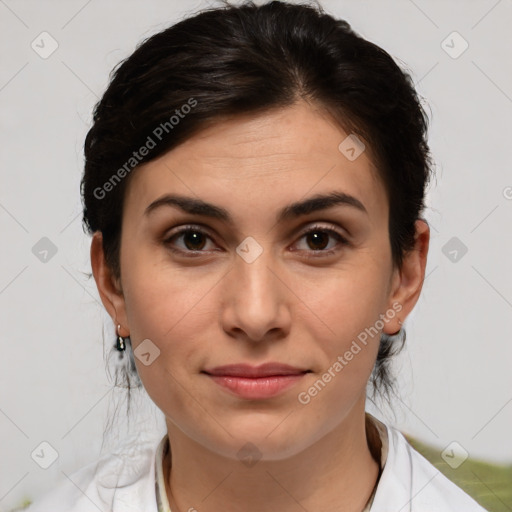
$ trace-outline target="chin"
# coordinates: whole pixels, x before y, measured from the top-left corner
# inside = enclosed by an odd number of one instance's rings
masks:
[[[210,441],[210,450],[231,459],[272,461],[283,460],[293,456],[305,449],[311,444],[303,437],[308,434],[287,420],[283,421],[286,415],[269,416],[265,419],[255,420],[254,414],[249,414],[248,418],[222,422],[224,434],[222,440]]]

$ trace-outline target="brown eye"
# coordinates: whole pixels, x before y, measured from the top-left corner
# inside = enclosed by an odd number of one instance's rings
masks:
[[[320,250],[325,249],[329,242],[329,238],[330,238],[329,234],[324,231],[311,231],[306,235],[308,242],[309,247],[313,250]]]
[[[182,253],[182,254],[191,253],[196,255],[203,252],[214,249],[214,244],[210,235],[201,229],[194,227],[186,226],[173,234],[163,241],[164,245],[169,247],[173,252]],[[207,246],[210,242],[211,246]]]
[[[313,226],[313,227],[304,232],[301,237],[294,250],[303,253],[307,257],[314,257],[329,256],[334,254],[339,251],[342,246],[350,246],[348,240],[333,228],[329,228],[322,226]]]
[[[201,250],[206,243],[206,236],[202,232],[196,231],[189,231],[182,234],[184,245],[190,250]]]

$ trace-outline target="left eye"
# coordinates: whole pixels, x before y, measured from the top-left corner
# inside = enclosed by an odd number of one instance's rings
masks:
[[[300,239],[305,241],[307,247],[297,249],[302,250],[316,252],[332,253],[338,244],[345,245],[349,242],[336,231],[332,229],[321,227],[314,227],[303,233]]]

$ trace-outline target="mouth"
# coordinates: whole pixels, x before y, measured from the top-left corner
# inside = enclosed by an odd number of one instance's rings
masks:
[[[242,398],[254,400],[267,399],[278,395],[295,385],[307,374],[312,371],[278,363],[267,363],[256,367],[244,364],[222,366],[205,370],[201,372],[213,380],[212,381],[231,394]]]
[[[203,370],[204,373],[215,376],[225,376],[236,377],[255,378],[280,376],[299,375],[304,373],[311,372],[311,370],[275,362],[271,362],[256,366],[252,366],[248,364],[235,364],[220,366],[209,369]]]

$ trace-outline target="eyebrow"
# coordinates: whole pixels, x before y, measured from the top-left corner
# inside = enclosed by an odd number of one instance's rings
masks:
[[[288,220],[337,206],[348,206],[356,209],[368,215],[366,208],[360,200],[355,197],[343,192],[336,191],[326,194],[318,194],[309,198],[288,205],[279,211],[277,218],[277,222]],[[227,210],[223,208],[196,198],[172,194],[165,194],[148,205],[144,212],[144,216],[148,216],[157,209],[164,206],[171,207],[176,207],[187,213],[192,214],[205,216],[220,220],[233,225],[233,219]]]

